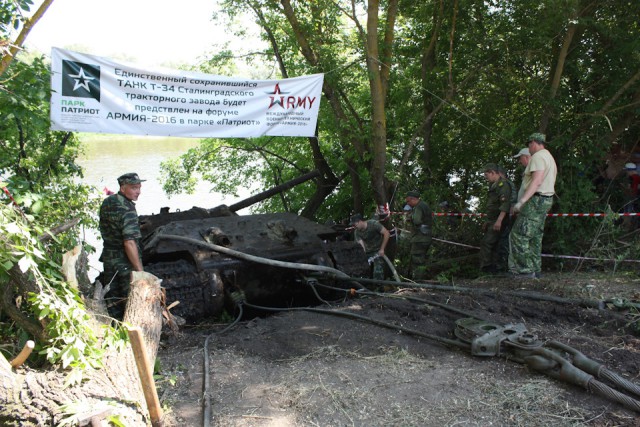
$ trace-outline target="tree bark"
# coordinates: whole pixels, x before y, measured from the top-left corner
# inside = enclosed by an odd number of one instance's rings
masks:
[[[146,426],[149,418],[139,377],[131,347],[127,345],[123,351],[111,350],[106,352],[102,360],[104,367],[98,370],[86,370],[83,374],[85,381],[75,386],[65,386],[66,373],[58,370],[41,372],[26,368],[12,370],[5,359],[0,354],[0,377],[2,381],[0,388],[0,426],[57,425],[71,416],[81,419],[91,413],[104,410],[118,416],[123,424],[131,426]],[[157,353],[162,323],[162,292],[159,279],[149,273],[139,272],[134,277],[124,317],[125,322],[142,328],[149,362],[153,364]],[[63,412],[62,405],[76,402],[80,412]]]
[[[2,56],[0,63],[0,76],[2,76],[7,69],[17,53],[25,41],[32,28],[44,14],[49,7],[53,2],[53,0],[45,0],[31,18],[26,21],[16,40],[12,43],[8,53]]]
[[[562,45],[559,51],[555,65],[552,69],[550,75],[550,81],[549,96],[540,121],[539,131],[543,133],[547,133],[547,129],[553,112],[553,103],[555,102],[564,70],[571,46],[575,43],[580,24],[574,22],[589,16],[596,9],[597,3],[590,0],[586,0],[584,6],[581,2],[579,6],[580,9],[576,11],[574,15],[570,17],[568,26],[563,41]]]

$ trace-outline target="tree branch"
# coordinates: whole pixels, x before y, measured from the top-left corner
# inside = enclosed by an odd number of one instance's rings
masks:
[[[26,20],[20,33],[9,49],[9,53],[3,55],[0,61],[0,76],[4,74],[17,53],[20,50],[32,28],[42,17],[46,11],[53,2],[53,0],[44,0],[38,9],[31,18]]]

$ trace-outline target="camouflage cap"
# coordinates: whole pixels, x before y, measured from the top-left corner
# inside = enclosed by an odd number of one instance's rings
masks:
[[[137,173],[126,173],[117,178],[118,184],[122,186],[122,185],[131,184],[139,184],[147,180],[140,179]]]
[[[501,164],[497,164],[497,172],[501,174],[506,174],[506,170]]]
[[[484,167],[483,171],[491,171],[498,172],[498,165],[495,163],[487,163]]]
[[[529,136],[528,141],[533,141],[543,144],[547,143],[546,142],[546,138],[545,134],[539,133],[534,133],[530,135]]]
[[[420,198],[420,193],[417,191],[411,190],[413,191],[409,191],[406,193],[406,197],[419,198]]]

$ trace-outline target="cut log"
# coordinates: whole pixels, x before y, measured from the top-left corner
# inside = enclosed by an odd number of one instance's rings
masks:
[[[40,372],[25,367],[14,371],[4,357],[0,357],[0,426],[57,425],[66,420],[73,419],[76,425],[89,412],[111,409],[113,415],[117,415],[122,423],[129,426],[146,426],[150,420],[132,349],[129,344],[123,351],[119,352],[115,350],[107,351],[102,359],[104,368],[99,370],[88,370],[84,372],[85,381],[76,386],[65,386],[67,372],[56,370]],[[148,357],[153,366],[159,343],[162,321],[162,295],[159,278],[143,272],[135,275],[125,313],[124,321],[142,329]],[[65,413],[60,407],[70,403],[76,403],[81,406],[84,414]]]

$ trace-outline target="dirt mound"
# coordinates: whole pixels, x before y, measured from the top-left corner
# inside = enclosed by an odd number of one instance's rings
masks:
[[[366,295],[316,307],[316,311],[293,310],[243,321],[225,333],[218,333],[228,325],[202,325],[185,329],[180,337],[166,342],[159,355],[163,378],[159,383],[161,400],[169,409],[168,425],[203,425],[203,348],[207,343],[210,425],[217,426],[432,426],[455,425],[572,426],[579,425],[604,426],[639,425],[636,413],[580,388],[537,373],[526,366],[500,357],[479,357],[434,339],[454,340],[455,320],[470,316],[499,324],[522,323],[542,340],[555,340],[569,345],[636,384],[640,373],[640,342],[633,322],[638,322],[638,311],[633,305],[620,308],[622,302],[637,298],[638,281],[626,278],[615,279],[573,275],[551,275],[539,280],[514,281],[489,277],[455,285],[463,290],[399,289],[381,296]],[[549,296],[563,298],[555,301],[544,300]]]

